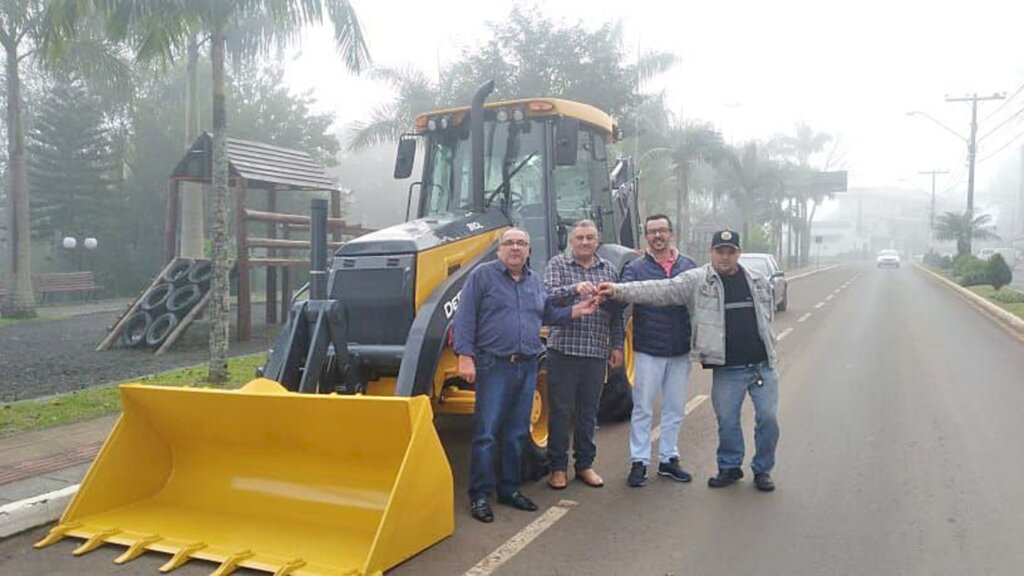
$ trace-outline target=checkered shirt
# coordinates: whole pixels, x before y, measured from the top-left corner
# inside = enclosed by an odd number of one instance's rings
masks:
[[[592,314],[575,319],[569,326],[551,327],[547,343],[549,347],[567,355],[606,359],[612,348],[622,349],[624,340],[622,307],[614,302],[607,302]],[[610,262],[595,255],[595,262],[588,268],[581,267],[570,254],[562,253],[550,260],[544,275],[544,285],[553,304],[577,304],[585,299],[577,294],[574,287],[580,282],[589,281],[596,286],[602,282],[618,282],[618,273]]]

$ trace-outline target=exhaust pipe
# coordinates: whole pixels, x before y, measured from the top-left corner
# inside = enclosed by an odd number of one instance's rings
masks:
[[[328,204],[326,199],[316,198],[311,200],[310,257],[310,300],[325,300],[327,296],[327,218]]]
[[[474,212],[482,212],[484,208],[484,188],[485,184],[484,171],[484,128],[483,105],[487,97],[493,92],[495,84],[493,79],[479,86],[473,98],[470,111],[471,133],[471,170],[472,192],[472,204]]]

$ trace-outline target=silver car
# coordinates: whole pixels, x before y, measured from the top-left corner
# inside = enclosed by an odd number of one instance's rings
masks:
[[[788,306],[788,284],[784,273],[772,254],[764,253],[742,253],[739,258],[739,262],[742,266],[759,272],[769,279],[772,288],[775,310],[780,312],[786,310]]]
[[[887,267],[900,268],[900,257],[898,251],[893,249],[884,249],[879,252],[876,258],[876,266],[879,268]]]

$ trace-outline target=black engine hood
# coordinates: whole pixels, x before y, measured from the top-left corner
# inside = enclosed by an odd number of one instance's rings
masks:
[[[511,225],[510,219],[500,210],[495,208],[482,213],[473,213],[457,216],[426,217],[393,226],[358,237],[342,245],[334,256],[355,256],[386,255],[421,252],[445,244]]]

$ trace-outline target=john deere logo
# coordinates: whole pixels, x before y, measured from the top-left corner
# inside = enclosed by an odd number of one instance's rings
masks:
[[[732,239],[732,234],[728,231],[723,231],[721,235],[721,239],[725,241],[728,241]]]

